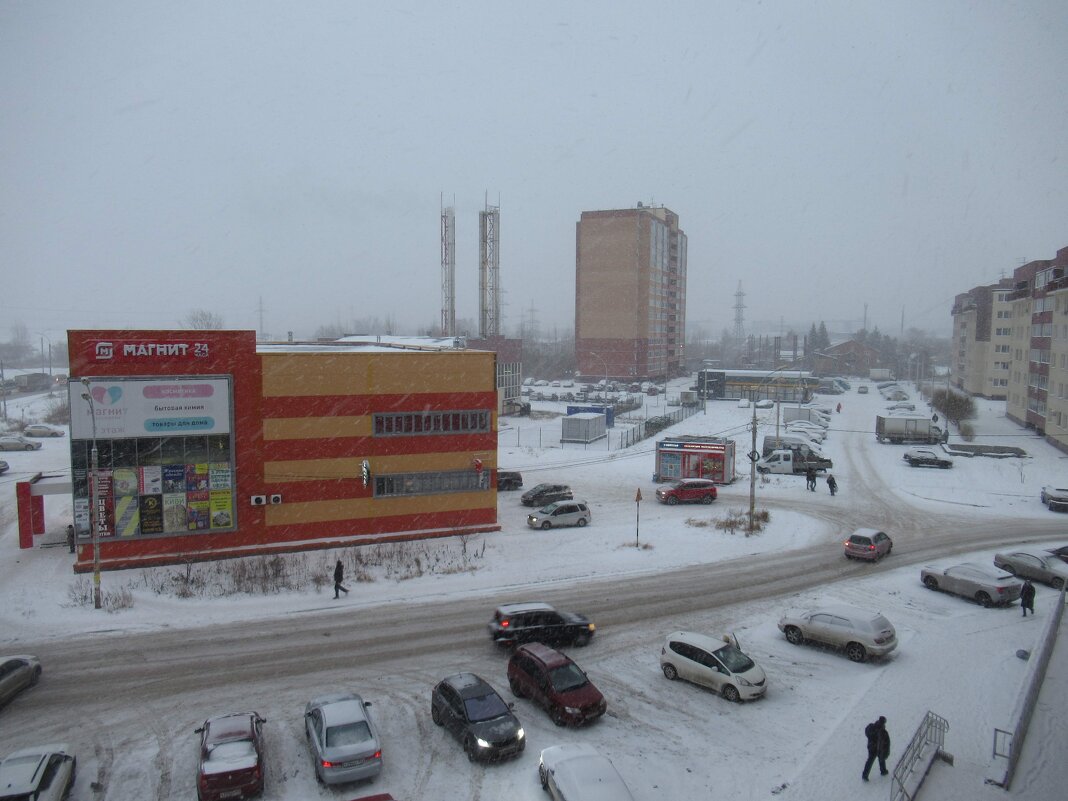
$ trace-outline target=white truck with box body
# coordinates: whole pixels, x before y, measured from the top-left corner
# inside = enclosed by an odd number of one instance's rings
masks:
[[[787,423],[797,420],[801,420],[814,423],[821,426],[826,427],[829,425],[829,417],[820,409],[809,407],[783,406],[781,410],[783,423]]]
[[[834,467],[830,459],[807,455],[799,449],[782,448],[782,449],[774,450],[756,462],[755,467],[758,473],[799,474],[806,473],[810,467],[814,468],[818,473]]]
[[[876,441],[883,443],[888,442],[898,444],[932,444],[943,443],[948,440],[948,433],[930,419],[921,415],[876,415]]]

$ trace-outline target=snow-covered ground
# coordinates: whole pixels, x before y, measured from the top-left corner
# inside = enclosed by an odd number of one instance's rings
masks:
[[[481,798],[541,799],[535,775],[538,749],[560,742],[589,741],[613,760],[638,799],[695,797],[815,799],[885,797],[889,779],[860,783],[866,722],[886,715],[896,757],[928,709],[951,720],[947,748],[957,758],[957,767],[936,766],[937,799],[986,798],[983,779],[999,771],[990,756],[994,727],[1007,728],[1026,666],[1015,651],[1033,648],[1056,594],[1039,586],[1036,618],[1021,619],[1018,608],[989,610],[921,587],[916,566],[895,567],[893,556],[860,577],[787,597],[773,597],[616,630],[602,628],[594,643],[575,657],[609,698],[609,716],[586,730],[559,730],[525,700],[516,708],[529,734],[528,751],[515,762],[473,769],[440,731],[413,726],[413,716],[426,716],[426,675],[387,671],[361,678],[358,690],[376,701],[375,710],[386,744],[386,770],[366,792],[389,791],[398,798],[420,801],[418,768],[402,756],[430,748],[456,752],[457,786],[433,786],[433,799],[468,799],[462,776],[479,769]],[[536,598],[539,590],[585,580],[627,577],[789,549],[826,547],[828,559],[840,559],[841,515],[863,526],[868,503],[861,477],[873,471],[887,483],[890,505],[953,515],[958,521],[1002,520],[1028,538],[1027,521],[1049,521],[1051,514],[1037,501],[1041,486],[1064,475],[1064,456],[1002,417],[1003,404],[979,401],[978,437],[1025,448],[1026,459],[959,459],[953,470],[911,469],[900,459],[904,448],[873,443],[874,414],[884,406],[878,394],[853,393],[826,399],[844,406],[823,449],[835,460],[840,495],[832,499],[821,481],[817,495],[806,491],[802,477],[773,476],[757,482],[758,503],[773,510],[768,529],[752,538],[692,524],[748,507],[748,464],[739,459],[740,480],[722,489],[714,507],[665,507],[654,501],[653,439],[624,450],[559,444],[559,421],[507,418],[501,420],[499,464],[523,472],[526,488],[542,480],[565,481],[592,505],[594,523],[585,529],[532,531],[516,493],[499,494],[501,532],[471,539],[466,547],[486,550],[474,572],[358,583],[348,598],[335,602],[328,592],[287,593],[264,598],[178,599],[148,591],[137,570],[104,575],[105,586],[131,585],[134,607],[111,615],[70,606],[67,589],[74,581],[62,535],[72,509],[68,498],[50,497],[45,505],[49,532],[34,550],[18,551],[13,484],[22,475],[69,470],[67,438],[45,440],[42,451],[4,454],[12,469],[0,479],[0,652],[26,652],[36,643],[63,641],[100,628],[131,632],[305,614],[328,617],[388,603],[485,597],[487,610],[502,600]],[[732,631],[770,677],[766,699],[734,706],[700,688],[663,679],[657,662],[664,635],[679,628],[714,633]],[[901,646],[884,661],[856,665],[832,650],[787,644],[775,624],[785,607],[840,602],[879,608],[896,626]],[[291,721],[269,733],[273,767],[265,799],[349,798],[318,788],[308,775],[306,751]],[[748,452],[751,410],[716,402],[670,431],[735,437],[740,455]],[[46,664],[46,680],[0,713],[0,753],[24,744],[24,734],[5,723],[16,720],[40,738],[64,734],[33,729],[33,694],[48,692],[48,671],[65,669]],[[311,687],[249,687],[261,693],[237,705],[255,706],[273,722],[297,717]],[[1054,789],[1063,779],[1064,730],[1043,733],[1058,740],[1060,751],[1048,747],[1024,782],[1029,798],[1058,797]],[[152,754],[134,753],[104,798],[127,798],[139,782],[155,788]],[[501,656],[478,652],[459,665],[424,665],[426,671],[473,670],[492,680],[509,700]],[[195,765],[194,738],[186,734],[188,749],[173,757],[174,797],[189,797]],[[86,752],[75,798],[88,798],[93,744],[88,734],[74,731],[69,738]],[[174,732],[190,732],[218,700],[205,697],[202,709],[175,711]],[[49,400],[22,401],[16,418],[34,420]],[[760,410],[761,435],[774,430],[774,411]],[[663,399],[648,398],[648,416],[667,412]],[[967,559],[988,563],[995,550],[982,548]],[[563,411],[563,404],[535,402],[535,411]],[[1052,540],[1027,546],[1034,550],[1064,543]],[[312,679],[329,687],[330,675]]]

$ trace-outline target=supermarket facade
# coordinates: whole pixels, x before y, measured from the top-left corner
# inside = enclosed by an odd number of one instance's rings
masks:
[[[92,569],[91,511],[95,508],[102,567],[107,569],[499,530],[496,512],[497,413],[499,406],[494,352],[467,349],[461,342],[435,346],[366,342],[262,344],[251,331],[93,331],[69,331],[72,483],[78,572]],[[98,458],[95,474],[91,460],[94,442]]]

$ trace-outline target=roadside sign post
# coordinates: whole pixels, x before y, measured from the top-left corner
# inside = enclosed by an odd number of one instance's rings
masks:
[[[642,496],[640,488],[638,488],[635,496],[636,510],[636,548],[640,547],[639,542],[640,505],[642,500]]]

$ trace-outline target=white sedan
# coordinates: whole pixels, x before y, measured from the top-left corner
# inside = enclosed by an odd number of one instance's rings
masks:
[[[634,797],[610,761],[596,751],[593,746],[585,743],[551,746],[541,752],[538,769],[541,785],[555,801],[634,801]]]

